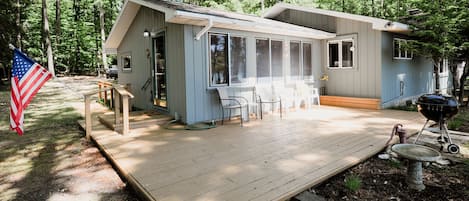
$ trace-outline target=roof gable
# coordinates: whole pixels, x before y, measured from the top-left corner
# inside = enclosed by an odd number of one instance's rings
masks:
[[[315,8],[307,8],[285,3],[277,3],[272,7],[265,12],[262,16],[265,18],[273,18],[277,16],[281,13],[286,10],[294,10],[298,11],[311,13],[328,16],[339,18],[348,19],[372,24],[372,28],[375,30],[403,33],[410,31],[408,25],[401,23],[373,17],[359,15],[334,11]]]
[[[213,27],[263,33],[285,35],[317,39],[335,38],[335,34],[327,32],[273,20],[255,16],[218,10],[202,7],[181,3],[156,0],[128,0],[124,5],[122,10],[113,27],[105,44],[106,52],[114,52],[119,45],[138,12],[141,6],[147,7],[165,14],[165,21],[170,23],[185,24],[200,26],[204,26],[208,29]]]

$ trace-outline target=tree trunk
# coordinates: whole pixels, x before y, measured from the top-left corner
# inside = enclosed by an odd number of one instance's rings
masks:
[[[79,24],[80,7],[79,2],[80,4],[80,0],[73,0],[74,19],[74,21],[76,25],[74,36],[75,38],[75,48],[74,52],[75,56],[75,60],[71,68],[72,68],[72,72],[75,73],[77,68],[79,64],[80,50],[80,41],[79,34],[80,28],[78,24]]]
[[[457,73],[457,66],[455,62],[450,62],[449,67],[449,69],[451,73],[452,83],[453,87],[452,88],[451,93],[454,97],[456,94],[456,89],[460,86],[456,86],[457,82],[458,84]]]
[[[95,37],[94,40],[96,52],[95,53],[95,58],[93,64],[93,68],[94,66],[96,70],[97,68],[98,77],[100,76],[99,67],[98,68],[100,61],[100,35],[99,30],[100,32],[99,17],[99,12],[96,4],[93,5],[94,19],[94,33]]]
[[[47,13],[47,4],[46,0],[42,0],[43,20],[43,32],[45,39],[45,45],[47,49],[47,63],[49,72],[55,77],[54,63],[52,50],[49,33],[49,25]]]
[[[21,9],[20,0],[17,0],[16,2],[17,10],[16,17],[17,35],[17,39],[16,44],[17,48],[21,50],[22,48],[22,42],[21,44],[22,37],[21,30],[22,32],[21,19]]]
[[[435,92],[440,93],[440,84],[439,80],[440,82],[440,77],[439,73],[441,65],[441,63],[439,59],[433,59],[434,68],[435,78]]]
[[[384,18],[385,16],[386,9],[385,6],[385,0],[381,0],[381,17]]]
[[[465,60],[465,65],[463,69],[463,73],[460,79],[460,83],[459,88],[460,92],[458,98],[460,105],[463,101],[464,95],[464,89],[466,80],[469,75],[469,58]]]
[[[55,48],[57,52],[61,52],[59,50],[60,39],[61,35],[61,8],[60,0],[56,0],[56,9],[55,32]],[[66,67],[65,73],[68,73],[68,67]],[[56,57],[55,62],[57,62],[57,58]],[[57,66],[56,63],[55,66]]]
[[[104,70],[108,70],[107,57],[105,50],[105,32],[104,15],[105,13],[103,7],[102,2],[98,4],[99,8],[100,27],[101,37],[101,49],[102,59]],[[98,72],[98,77],[99,75],[99,70]]]

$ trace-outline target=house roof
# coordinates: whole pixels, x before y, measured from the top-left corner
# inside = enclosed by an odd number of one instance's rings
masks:
[[[164,13],[166,22],[181,24],[185,24],[209,27],[222,28],[263,33],[285,35],[309,38],[318,39],[326,39],[335,37],[335,34],[323,31],[268,19],[262,18],[256,16],[218,10],[181,3],[157,0],[128,0],[124,5],[122,10],[113,27],[105,44],[106,52],[111,53],[115,53],[115,51],[120,44],[141,6],[147,7]]]
[[[409,26],[405,24],[401,23],[373,17],[359,15],[341,12],[334,11],[315,8],[308,8],[290,4],[284,3],[277,3],[272,7],[265,12],[262,16],[266,18],[273,18],[277,16],[281,13],[286,10],[294,10],[311,13],[323,15],[352,20],[364,22],[372,24],[372,28],[375,30],[403,33],[410,31]]]

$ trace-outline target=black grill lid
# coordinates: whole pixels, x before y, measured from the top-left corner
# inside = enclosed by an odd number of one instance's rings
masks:
[[[419,112],[423,114],[426,118],[437,122],[446,120],[452,117],[458,113],[458,104],[457,100],[453,97],[439,94],[426,94],[419,97],[417,103],[419,106]]]

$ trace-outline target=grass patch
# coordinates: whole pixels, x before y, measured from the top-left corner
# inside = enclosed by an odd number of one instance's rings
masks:
[[[448,121],[448,129],[452,130],[456,130],[460,128],[463,124],[463,120],[456,118],[455,119]]]
[[[345,188],[353,192],[355,192],[361,188],[362,182],[361,178],[357,175],[349,175],[351,176],[347,176],[344,181]]]
[[[466,127],[468,127],[467,122],[469,122],[469,111],[466,109],[460,108],[460,110],[458,113],[458,114],[448,121],[448,129],[453,130],[465,130],[461,128],[465,126],[466,123]],[[467,132],[469,131],[464,131]]]

